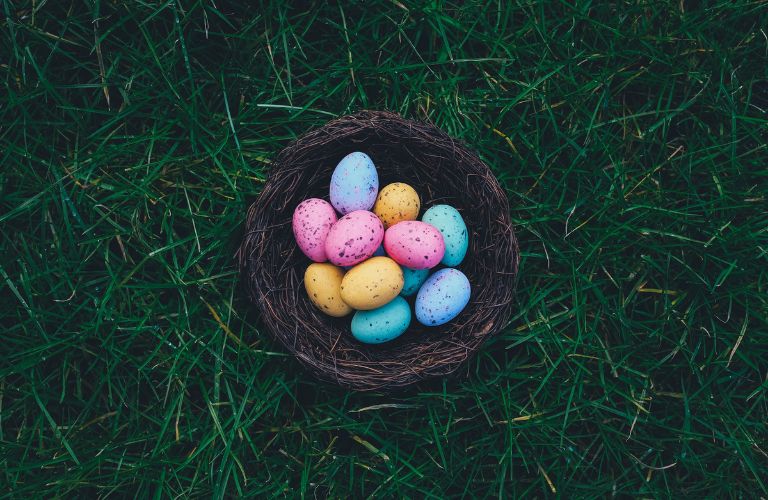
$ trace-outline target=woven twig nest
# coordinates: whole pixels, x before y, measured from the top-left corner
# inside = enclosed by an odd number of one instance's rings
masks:
[[[482,342],[502,329],[509,319],[519,258],[518,247],[510,221],[508,199],[488,167],[472,152],[433,125],[405,119],[395,113],[365,111],[333,120],[292,142],[279,154],[263,191],[248,210],[244,240],[238,254],[243,279],[251,301],[259,307],[264,325],[304,366],[317,376],[355,390],[369,390],[399,387],[453,372],[479,348]],[[355,340],[350,333],[350,318],[333,318],[320,313],[309,301],[302,282],[305,270],[310,263],[295,243],[291,228],[292,213],[300,202],[311,197],[327,198],[332,171],[342,158],[352,151],[363,151],[372,158],[377,168],[381,187],[397,181],[411,184],[419,193],[424,209],[439,203],[451,204],[460,211],[470,232],[468,254],[459,267],[470,280],[472,293],[470,303],[456,319],[439,327],[424,328],[414,319],[408,331],[395,341],[379,345],[366,345]]]

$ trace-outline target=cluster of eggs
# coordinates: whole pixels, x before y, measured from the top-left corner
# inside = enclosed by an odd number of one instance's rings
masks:
[[[470,285],[466,276],[455,268],[463,261],[468,249],[468,232],[464,220],[455,208],[444,204],[431,206],[418,221],[421,206],[420,199],[414,187],[398,182],[390,184],[379,190],[378,174],[371,158],[363,152],[353,152],[343,158],[333,172],[330,185],[330,203],[320,198],[307,199],[299,204],[293,213],[292,226],[297,244],[304,254],[315,262],[306,269],[304,283],[309,298],[318,309],[331,316],[344,317],[355,311],[351,324],[352,335],[361,342],[374,344],[388,341],[398,337],[408,329],[412,319],[411,308],[407,298],[416,295],[414,306],[416,320],[426,326],[438,326],[453,320],[469,303]],[[431,274],[431,270],[441,264],[445,267]]]

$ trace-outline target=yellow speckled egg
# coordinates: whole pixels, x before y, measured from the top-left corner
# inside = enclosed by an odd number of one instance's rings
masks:
[[[352,308],[343,301],[340,292],[342,281],[345,274],[343,270],[329,263],[313,263],[306,270],[304,278],[304,282],[307,293],[313,304],[325,314],[335,317],[342,317],[352,313]]]
[[[414,220],[418,218],[420,207],[420,200],[418,195],[414,188],[409,185],[404,183],[397,182],[385,186],[379,193],[374,206],[373,211],[383,223],[385,229],[401,221]]]
[[[342,300],[351,307],[358,310],[373,310],[388,303],[398,296],[404,285],[403,273],[399,265],[393,260],[387,257],[380,256],[371,258],[357,265],[347,272],[342,281],[340,289]]]

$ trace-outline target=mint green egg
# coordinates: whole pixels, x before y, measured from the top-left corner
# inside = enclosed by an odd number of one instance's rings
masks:
[[[445,245],[445,252],[441,262],[444,266],[453,267],[457,266],[462,262],[466,255],[468,249],[469,239],[469,235],[467,227],[460,213],[453,206],[441,204],[433,206],[426,211],[422,217],[422,221],[431,225],[438,229],[443,237]]]
[[[416,270],[401,266],[404,279],[404,285],[400,295],[406,297],[410,296],[416,293],[427,279],[431,269],[418,269]]]
[[[390,341],[398,337],[406,331],[410,324],[412,313],[409,305],[403,297],[397,296],[392,301],[381,307],[371,310],[361,310],[356,312],[352,318],[351,327],[352,335],[361,342],[368,344],[378,344]]]

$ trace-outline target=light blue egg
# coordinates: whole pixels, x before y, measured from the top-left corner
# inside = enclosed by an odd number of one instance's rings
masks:
[[[433,206],[426,211],[421,220],[435,227],[442,233],[445,244],[445,253],[441,263],[447,266],[452,267],[459,265],[465,257],[468,249],[469,240],[467,227],[460,213],[453,206],[441,204]]]
[[[415,303],[415,312],[417,320],[425,326],[436,326],[444,324],[455,318],[468,304],[470,297],[470,284],[466,276],[460,271],[450,268],[446,268],[438,271],[428,278],[419,291]]]
[[[405,332],[410,324],[411,318],[410,306],[404,298],[397,296],[394,300],[379,308],[366,311],[360,310],[354,314],[351,324],[351,330],[354,337],[361,342],[369,344],[377,344],[393,340]]]
[[[330,200],[335,209],[343,215],[358,210],[369,210],[373,207],[378,193],[379,185],[378,175],[373,162],[367,154],[360,152],[353,152],[344,157],[338,164],[332,174],[330,186]]]
[[[401,266],[404,278],[404,285],[400,295],[406,297],[410,296],[417,292],[428,278],[431,269],[422,269],[416,270]]]

